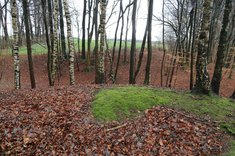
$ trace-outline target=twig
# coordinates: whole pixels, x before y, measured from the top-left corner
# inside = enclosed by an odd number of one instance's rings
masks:
[[[111,128],[106,130],[107,132],[119,129],[120,128],[124,127],[128,124],[126,122],[125,124],[115,127]]]

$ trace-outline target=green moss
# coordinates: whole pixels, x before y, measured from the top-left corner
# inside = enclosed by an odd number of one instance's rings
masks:
[[[138,111],[143,111],[156,105],[163,105],[185,110],[201,116],[209,116],[216,120],[228,122],[232,124],[232,117],[230,120],[229,116],[233,116],[235,111],[235,106],[234,102],[228,99],[215,96],[204,96],[196,95],[185,92],[176,92],[169,90],[157,89],[153,89],[145,87],[117,87],[119,88],[105,89],[101,90],[96,96],[92,106],[92,111],[94,115],[97,119],[105,122],[115,120],[120,120],[138,115]]]
[[[105,121],[120,120],[138,115],[143,111],[149,108],[150,108],[158,103],[159,104],[163,104],[171,101],[170,100],[169,98],[163,98],[160,96],[158,97],[154,94],[156,94],[155,90],[144,88],[146,87],[139,87],[141,88],[133,87],[123,87],[125,88],[106,89],[99,92],[96,96],[92,106],[92,111],[94,115],[98,120]]]
[[[186,92],[177,92],[169,90],[159,89],[155,89],[144,87],[131,87],[120,87],[109,89],[104,89],[99,92],[95,97],[95,99],[92,104],[92,113],[96,119],[102,122],[108,122],[116,120],[117,121],[124,120],[129,118],[133,118],[143,113],[143,111],[147,109],[157,105],[166,106],[173,108],[180,109],[185,111],[190,112],[201,117],[209,117],[213,120],[219,121],[221,128],[225,129],[229,132],[234,135],[235,133],[235,123],[234,119],[235,113],[235,102],[229,99],[211,95],[212,96],[198,95],[193,94]],[[231,146],[231,150],[229,151],[228,156],[235,155],[235,140]]]

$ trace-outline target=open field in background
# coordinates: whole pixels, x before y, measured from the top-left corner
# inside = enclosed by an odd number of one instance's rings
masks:
[[[32,45],[32,53],[35,55],[39,55],[48,53],[47,52],[47,47],[46,43],[35,43],[33,44]],[[27,47],[25,46],[20,46],[19,50],[19,54],[24,55],[28,54],[27,53]],[[7,51],[7,54],[11,54],[12,50],[10,47],[6,49],[0,49],[0,54],[6,54]],[[158,42],[153,42],[153,48],[162,48],[162,44]],[[114,40],[108,40],[108,45],[110,50],[112,50],[114,42]],[[78,52],[78,42],[77,38],[74,38],[74,41],[75,51]],[[137,41],[136,44],[136,48],[139,49],[141,48],[142,41]],[[93,51],[95,45],[95,41],[93,40],[92,39],[91,46],[91,50]],[[131,47],[131,41],[128,40],[127,45],[127,49],[130,49]],[[120,42],[118,40],[116,43],[116,51],[117,49],[118,51]],[[122,43],[122,48],[124,51],[125,44],[124,40]],[[80,52],[82,48],[82,43],[80,39]],[[87,48],[87,40],[86,42],[86,50]],[[66,43],[67,47],[68,49],[68,45]],[[147,44],[144,46],[147,47]],[[117,54],[117,51],[116,52]]]

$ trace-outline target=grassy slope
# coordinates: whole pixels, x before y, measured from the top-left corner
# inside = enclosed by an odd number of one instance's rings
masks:
[[[216,96],[204,96],[194,95],[189,93],[183,92],[177,92],[169,90],[157,89],[152,89],[144,87],[121,87],[117,88],[109,89],[104,89],[99,92],[96,96],[94,101],[92,105],[92,112],[95,118],[96,118],[100,121],[107,122],[115,120],[119,121],[128,118],[132,118],[141,114],[143,111],[156,105],[168,106],[174,108],[181,109],[192,113],[197,115],[201,117],[209,117],[215,120],[220,122],[221,127],[226,128],[230,133],[235,134],[235,123],[234,119],[235,113],[235,102],[229,99],[223,98]],[[235,152],[235,140],[232,144],[231,150],[228,155],[233,155]]]

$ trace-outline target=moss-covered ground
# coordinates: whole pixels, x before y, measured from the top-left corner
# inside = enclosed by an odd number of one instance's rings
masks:
[[[148,109],[154,106],[160,105],[182,110],[198,116],[202,118],[207,118],[216,121],[220,124],[221,128],[226,129],[230,134],[235,135],[235,103],[233,100],[213,95],[209,96],[192,94],[188,92],[180,92],[164,89],[158,89],[143,87],[138,87],[130,86],[128,87],[117,87],[106,89],[101,90],[96,96],[92,104],[92,112],[95,118],[101,122],[120,121],[135,117],[143,114],[144,110]],[[235,140],[231,144],[231,149],[228,155],[235,155]]]

